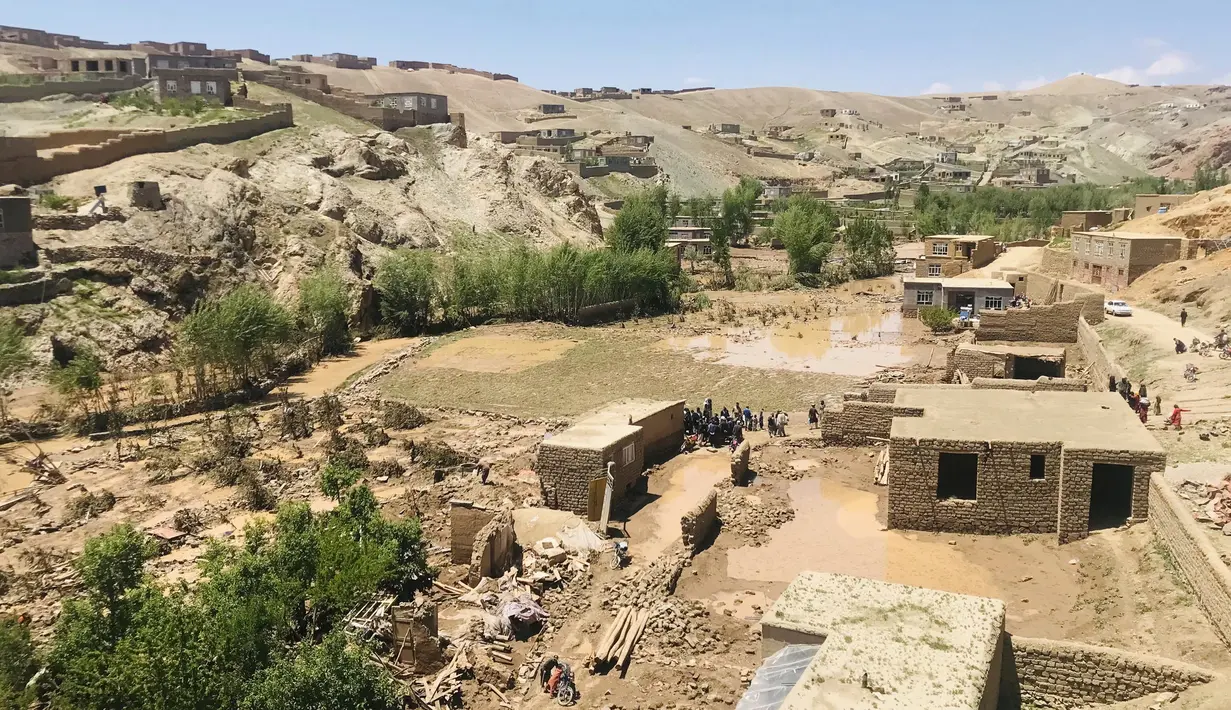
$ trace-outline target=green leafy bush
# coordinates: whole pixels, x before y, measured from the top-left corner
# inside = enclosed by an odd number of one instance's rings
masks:
[[[946,332],[952,330],[952,321],[960,315],[952,310],[939,306],[929,306],[920,309],[918,314],[920,321],[934,332]]]

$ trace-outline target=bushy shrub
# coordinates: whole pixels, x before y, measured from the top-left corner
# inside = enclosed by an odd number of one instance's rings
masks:
[[[934,332],[947,332],[952,330],[952,321],[960,315],[952,310],[939,306],[929,306],[920,309],[918,314],[920,321]]]
[[[300,281],[297,315],[301,329],[311,338],[316,347],[318,357],[349,352],[352,345],[347,316],[349,301],[344,282],[335,268],[322,268]]]

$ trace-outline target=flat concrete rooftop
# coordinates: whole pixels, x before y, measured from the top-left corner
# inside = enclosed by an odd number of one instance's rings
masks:
[[[952,278],[940,277],[903,277],[903,284],[939,284],[945,289],[998,288],[1012,290],[1014,286],[1006,281],[997,279],[977,278],[966,278],[956,277]]]
[[[983,353],[1013,355],[1018,357],[1037,358],[1066,358],[1065,348],[1037,346],[994,345],[978,344],[964,344],[958,346],[957,350],[969,350]]]
[[[647,417],[671,408],[678,408],[682,411],[684,400],[625,399],[607,404],[595,411],[582,417],[575,426],[594,424],[627,424],[641,420]]]
[[[642,428],[625,424],[594,422],[588,422],[577,424],[563,431],[550,436],[544,439],[543,444],[548,445],[582,449],[602,449],[614,444],[623,439],[639,432]]]
[[[995,389],[899,389],[895,398],[896,405],[923,409],[922,417],[894,417],[890,438],[933,439],[968,441],[1062,442],[1065,447],[1092,450],[1133,451],[1162,454],[1163,449],[1118,394],[1107,392],[1022,391]]]
[[[1183,237],[1176,235],[1172,235],[1140,233],[1121,231],[1087,231],[1075,232],[1074,234],[1096,237],[1109,237],[1133,240],[1181,240]]]
[[[851,710],[973,710],[979,708],[1004,626],[1006,608],[1002,601],[831,573],[804,572],[795,578],[763,618],[761,625],[824,639],[815,657],[781,706],[782,710],[809,710],[820,708]],[[866,672],[870,688],[863,687],[862,679]]]

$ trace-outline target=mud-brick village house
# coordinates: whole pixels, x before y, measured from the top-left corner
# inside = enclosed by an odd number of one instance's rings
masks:
[[[1117,527],[1129,521],[1145,521],[1148,515],[1150,475],[1164,470],[1167,458],[1162,448],[1117,394],[1108,392],[1030,391],[954,387],[900,388],[895,395],[889,447],[888,524],[889,528],[991,534],[1057,532],[1061,543],[1084,538],[1092,528]]]
[[[548,435],[539,447],[535,469],[540,478],[545,503],[550,507],[572,511],[593,520],[599,519],[605,491],[608,463],[612,464],[614,483],[612,501],[614,506],[639,479],[646,466],[664,461],[679,452],[683,439],[683,401],[660,401],[630,400],[609,405],[598,412],[582,419],[563,431]]]

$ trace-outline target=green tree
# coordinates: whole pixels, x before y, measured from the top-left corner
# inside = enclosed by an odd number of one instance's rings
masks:
[[[374,282],[379,298],[382,321],[402,335],[416,335],[426,330],[431,321],[433,302],[437,292],[436,281],[436,263],[429,252],[411,249],[401,249],[382,261],[377,269]]]
[[[75,566],[89,595],[104,606],[113,619],[121,620],[121,608],[124,596],[142,582],[144,564],[156,554],[154,543],[144,534],[126,523],[115,526],[107,533],[87,539],[82,555],[75,562]]]
[[[207,366],[220,370],[229,377],[229,383],[245,387],[268,373],[276,363],[282,347],[289,341],[292,333],[293,319],[286,309],[274,300],[268,292],[254,285],[243,285],[221,297],[203,304],[185,319],[180,328],[180,342],[189,361],[200,370]]]
[[[853,278],[866,278],[886,275],[892,273],[895,255],[892,234],[882,221],[860,217],[847,223],[843,238],[846,249],[848,271]]]
[[[624,252],[630,252],[642,249],[655,251],[663,249],[668,233],[668,225],[657,192],[646,192],[629,196],[616,216],[606,235],[606,240],[612,249]],[[662,196],[665,199],[665,189]]]
[[[0,617],[0,708],[7,710],[27,707],[32,699],[32,693],[27,692],[26,685],[39,667],[29,630],[12,617]]]
[[[101,360],[92,350],[82,349],[74,355],[67,365],[53,368],[49,379],[54,389],[72,403],[81,407],[85,416],[89,416],[91,403],[100,412],[104,405],[101,395],[103,384],[103,365]]]
[[[317,345],[318,357],[345,353],[351,350],[351,337],[348,324],[347,311],[350,304],[345,285],[336,268],[323,267],[300,281],[297,314],[301,327]]]
[[[400,710],[402,703],[390,680],[368,661],[365,653],[347,648],[346,637],[338,632],[328,636],[318,645],[301,647],[298,652],[256,675],[251,692],[242,704],[242,710],[352,710]]]
[[[786,210],[775,215],[771,230],[772,235],[783,243],[788,255],[790,274],[817,273],[825,263],[833,247],[833,236],[837,219],[830,206],[807,195],[797,195],[790,198]]]
[[[330,460],[322,469],[320,475],[320,488],[326,496],[336,501],[341,499],[344,493],[360,479],[362,471],[344,464]]]
[[[0,383],[5,382],[18,373],[26,370],[34,361],[24,336],[24,331],[13,318],[2,318],[0,322]],[[10,393],[7,389],[0,392],[0,424],[8,421],[7,401]]]
[[[1207,162],[1203,162],[1195,170],[1193,181],[1193,186],[1195,191],[1201,191],[1210,190],[1228,184],[1228,179],[1225,169],[1216,169]]]

